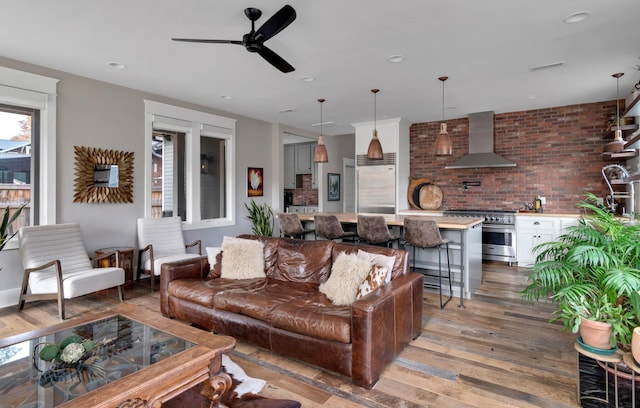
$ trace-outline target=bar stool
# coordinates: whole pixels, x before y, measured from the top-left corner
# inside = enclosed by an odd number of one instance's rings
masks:
[[[451,273],[448,240],[442,238],[436,222],[433,220],[422,219],[417,217],[408,217],[404,219],[404,237],[405,243],[413,247],[413,271],[416,272],[416,248],[426,249],[429,248],[438,248],[438,272],[438,276],[422,273],[426,276],[437,277],[440,299],[440,306],[442,310],[449,302],[453,296],[451,280]],[[447,266],[448,274],[445,278],[449,283],[449,296],[443,304],[442,283],[443,276],[442,273],[442,268],[441,249],[444,244],[447,254]],[[425,281],[425,286],[431,286],[430,284]]]
[[[304,239],[307,234],[313,233],[316,231],[313,229],[304,229],[300,220],[297,213],[279,213],[277,217],[279,222],[282,233],[285,237]]]
[[[331,214],[314,214],[314,222],[316,233],[316,237],[321,237],[330,240],[342,239],[344,241],[356,242],[358,238],[357,233],[352,231],[344,231],[342,225],[336,216]]]
[[[388,247],[392,247],[393,241],[399,241],[401,237],[391,234],[385,220],[384,216],[372,215],[357,215],[357,235],[359,236],[360,240],[373,245],[379,245],[383,244]]]

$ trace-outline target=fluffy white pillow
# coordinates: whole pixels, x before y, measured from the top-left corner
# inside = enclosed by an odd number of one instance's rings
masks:
[[[342,252],[337,257],[332,266],[331,273],[326,282],[320,284],[319,291],[324,294],[336,305],[351,305],[356,298],[357,291],[359,286],[368,275],[371,265],[368,261],[361,258],[358,258],[356,254],[349,254]]]
[[[386,267],[381,266],[377,264],[372,264],[370,270],[367,276],[363,282],[359,286],[357,292],[356,299],[359,299],[364,296],[374,291],[379,287],[384,285],[386,276],[389,275]]]
[[[391,279],[392,272],[394,265],[395,261],[395,257],[372,253],[367,252],[359,249],[357,253],[357,256],[368,261],[371,264],[377,264],[381,266],[386,268],[387,274],[385,277],[384,283],[389,283]]]
[[[229,237],[224,237],[222,245],[222,249],[223,253],[221,265],[221,278],[234,279],[240,279],[263,278],[266,276],[264,270],[264,245],[261,241]]]

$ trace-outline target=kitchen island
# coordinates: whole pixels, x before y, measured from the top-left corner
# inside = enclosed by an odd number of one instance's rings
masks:
[[[401,236],[405,217],[422,217],[436,221],[442,236],[450,241],[449,245],[451,260],[451,268],[453,279],[454,293],[462,294],[459,305],[463,305],[463,298],[470,299],[475,290],[480,286],[482,278],[482,224],[484,220],[480,218],[443,216],[426,213],[415,212],[410,215],[394,214],[362,214],[366,215],[380,215],[384,216],[388,226],[398,231]],[[416,268],[427,270],[430,274],[438,271],[438,254],[436,250],[419,250],[416,254]],[[317,214],[331,214],[336,216],[340,222],[346,225],[352,225],[357,224],[357,213],[339,213],[325,212]],[[314,214],[298,214],[300,219],[304,223],[312,223]],[[446,257],[443,261],[446,269]]]

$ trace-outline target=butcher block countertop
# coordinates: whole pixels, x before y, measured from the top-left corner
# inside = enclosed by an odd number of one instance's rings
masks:
[[[485,220],[481,218],[463,217],[451,217],[439,215],[427,215],[428,211],[419,211],[421,212],[409,215],[393,214],[361,214],[364,215],[380,215],[384,216],[386,221],[389,226],[403,226],[405,217],[414,216],[419,216],[428,219],[432,219],[437,222],[439,228],[448,229],[465,230],[482,223]],[[341,223],[353,224],[357,224],[357,213],[323,212],[314,214],[335,214]],[[297,214],[301,221],[313,221],[314,213]]]

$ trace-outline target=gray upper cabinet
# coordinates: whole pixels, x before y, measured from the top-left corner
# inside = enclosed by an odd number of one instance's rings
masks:
[[[284,145],[284,189],[292,189],[296,188],[296,176],[294,163],[295,159],[294,145]]]
[[[312,170],[311,149],[311,144],[304,143],[306,144],[298,144],[294,145],[295,151],[295,174],[311,174]]]

